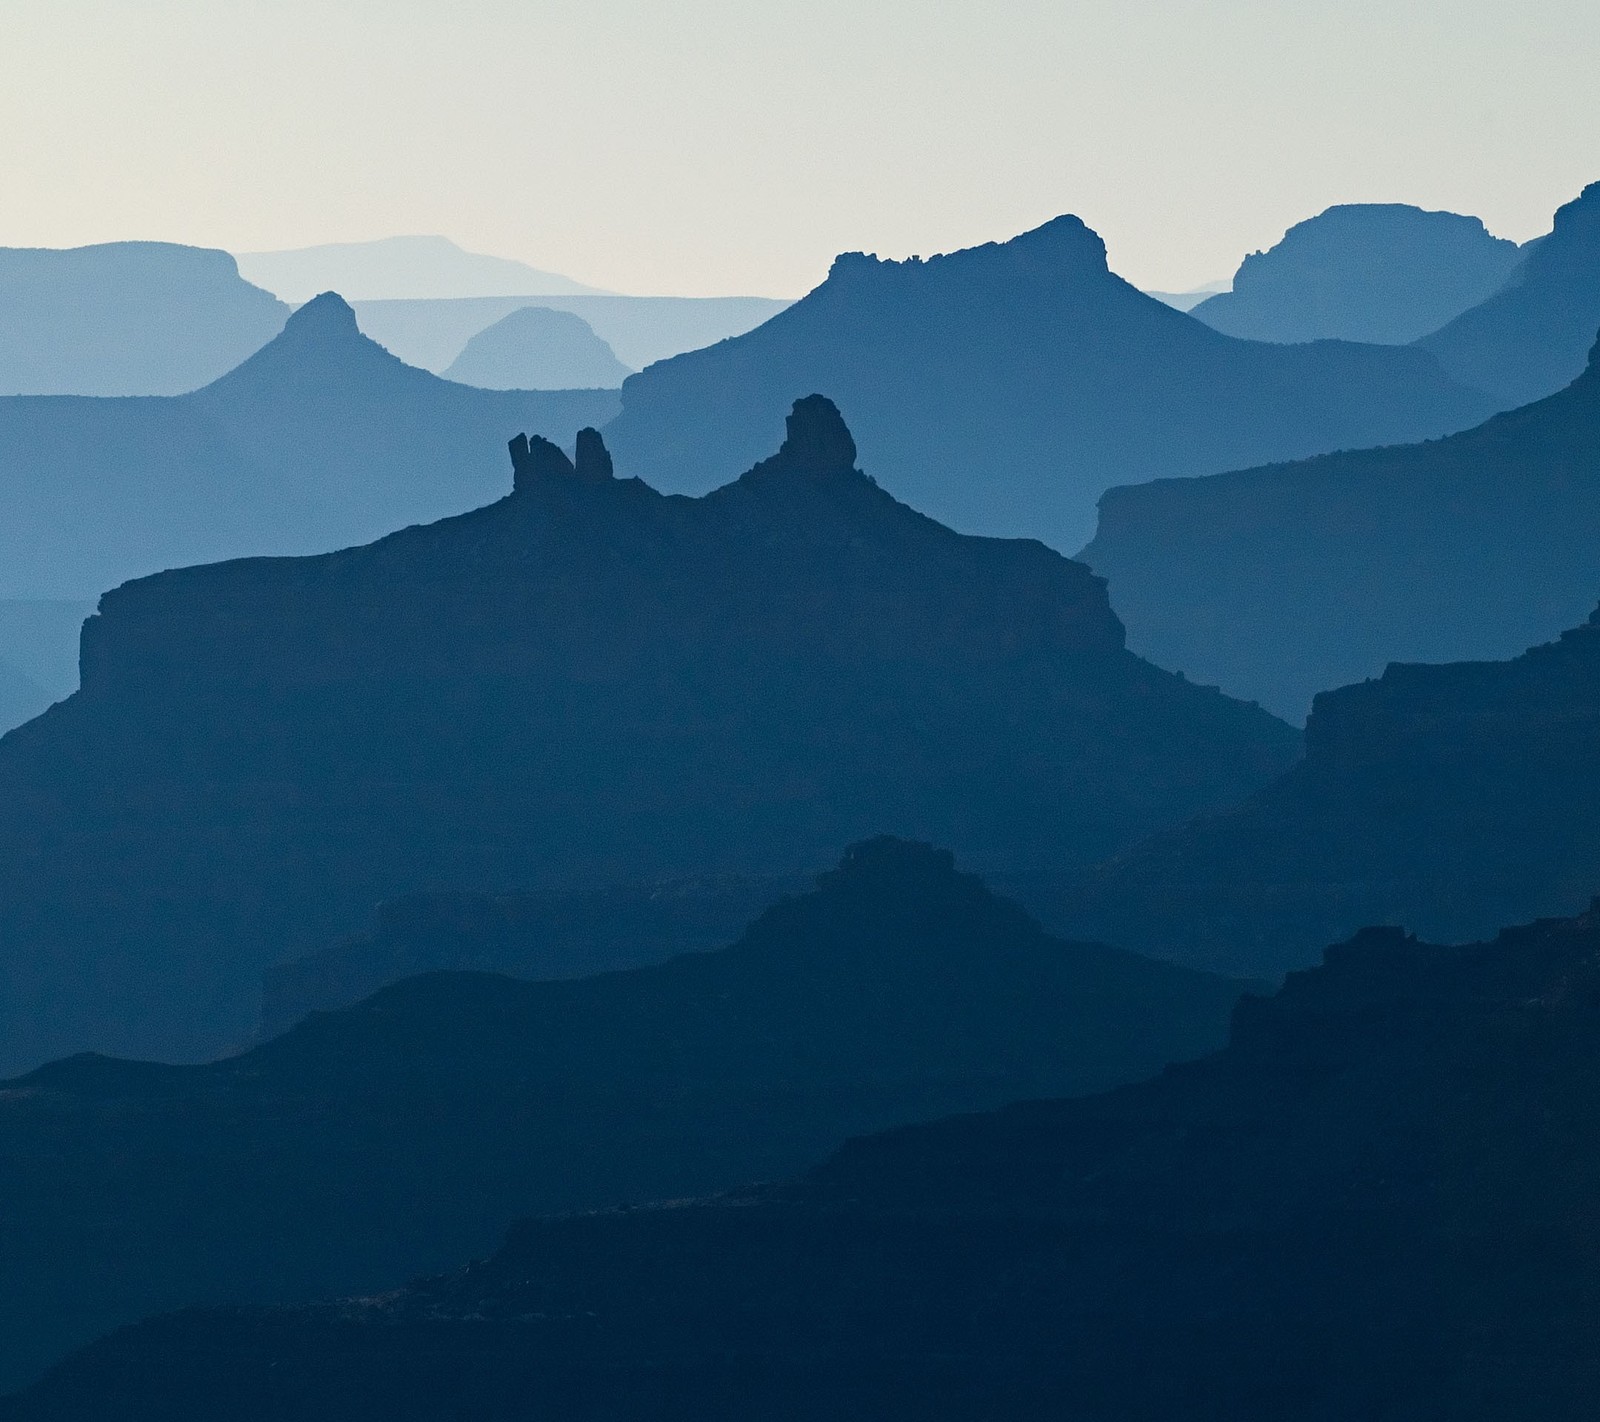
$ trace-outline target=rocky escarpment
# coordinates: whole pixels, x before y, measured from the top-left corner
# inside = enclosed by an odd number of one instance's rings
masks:
[[[1508,662],[1391,666],[1381,678],[1319,696],[1307,725],[1306,760],[1236,810],[1158,837],[1101,868],[1062,905],[1062,920],[1079,932],[1106,932],[1187,961],[1271,975],[1313,961],[1319,943],[1373,923],[1392,923],[1444,941],[1477,938],[1504,923],[1576,910],[1600,888],[1600,818],[1593,807],[1600,790],[1600,625],[1594,619]]]
[[[1393,661],[1437,662],[1510,657],[1583,619],[1600,591],[1600,555],[1592,534],[1600,516],[1600,345],[1582,375],[1558,394],[1441,441],[1349,453],[1195,480],[1163,481],[1109,491],[1101,501],[1099,532],[1081,556],[1109,580],[1115,604],[1139,653],[1300,721],[1317,692],[1379,674]]]
[[[1040,538],[1065,552],[1079,548],[1092,534],[1094,501],[1108,486],[1161,477],[1198,475],[1332,450],[1432,437],[1473,424],[1492,412],[1490,401],[1446,378],[1430,355],[1417,350],[1332,342],[1290,347],[1234,340],[1138,291],[1108,270],[1105,244],[1076,217],[1064,216],[1011,240],[920,260],[884,261],[858,252],[838,258],[823,285],[751,333],[655,364],[623,384],[621,415],[605,430],[622,470],[673,491],[700,492],[730,478],[770,446],[796,390],[825,389],[847,414],[873,475],[894,495],[963,531]]]
[[[1453,1418],[1469,1422],[1577,1422],[1591,1416],[1600,1381],[1600,1303],[1591,1203],[1600,1184],[1600,921],[1593,910],[1575,920],[1538,923],[1465,948],[1437,948],[1390,930],[1363,934],[1269,999],[1242,1003],[1228,1048],[1133,1087],[1079,1100],[1026,1103],[856,1140],[801,1180],[711,1201],[523,1224],[493,1257],[386,1296],[290,1310],[200,1310],[153,1321],[88,1348],[2,1415],[9,1422],[61,1422],[115,1406],[134,1422],[231,1415],[266,1422],[419,1422],[449,1405],[495,1422],[547,1412],[580,1419],[934,1416],[956,1422],[1065,1416],[1141,1422]]]
[[[1061,943],[931,847],[881,839],[854,847],[812,890],[770,907],[729,946],[629,972],[542,984],[471,972],[414,977],[239,1056],[187,1068],[80,1055],[0,1085],[0,1274],[1,1392],[20,1384],[70,1347],[157,1309],[230,1299],[292,1300],[387,1288],[494,1248],[511,1220],[530,1211],[589,1208],[723,1189],[801,1169],[855,1133],[1023,1097],[1098,1089],[1216,1047],[1240,985],[1094,945]],[[546,924],[525,917],[522,932],[536,938]]]
[[[546,440],[516,442],[516,491],[476,512],[320,558],[251,560],[175,571],[115,589],[84,629],[80,693],[0,744],[0,923],[4,1059],[15,1067],[81,1047],[196,1058],[251,1032],[261,970],[364,926],[375,902],[432,890],[502,893],[724,874],[791,874],[830,860],[842,844],[885,830],[946,843],[986,870],[1084,863],[1260,786],[1298,754],[1298,735],[1266,714],[1152,668],[1129,653],[1098,578],[1039,544],[962,537],[898,503],[855,466],[853,440],[831,403],[817,396],[797,404],[784,448],[731,485],[695,501],[610,476],[600,438],[581,436],[575,464]]]

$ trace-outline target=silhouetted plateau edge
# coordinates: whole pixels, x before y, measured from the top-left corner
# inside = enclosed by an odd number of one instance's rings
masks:
[[[809,1176],[704,1201],[525,1223],[488,1259],[392,1293],[302,1308],[188,1310],[127,1329],[81,1352],[1,1413],[10,1422],[55,1422],[115,1409],[131,1422],[226,1416],[258,1422],[420,1422],[450,1407],[490,1421],[546,1414],[583,1419],[788,1417],[1117,1418],[1121,1422],[1450,1417],[1465,1422],[1576,1422],[1591,1415],[1600,1373],[1600,1308],[1590,1204],[1600,1180],[1596,1101],[1600,1099],[1600,925],[1593,910],[1578,919],[1540,922],[1461,949],[1432,946],[1392,929],[1362,933],[1272,996],[1241,1003],[1225,1050],[1107,1095],[1023,1104],[855,1140]]]
[[[22,1384],[71,1347],[154,1311],[207,1301],[300,1301],[331,1293],[385,1289],[492,1249],[517,1216],[695,1194],[794,1173],[860,1132],[1027,1097],[1101,1090],[1219,1046],[1242,985],[1099,946],[1053,940],[1025,913],[931,847],[879,838],[853,847],[812,889],[763,910],[731,946],[628,972],[543,984],[478,973],[436,973],[395,984],[356,1006],[315,1015],[287,1034],[239,1056],[192,1068],[78,1055],[0,1085],[1,1329],[6,1339],[0,1391]],[[524,958],[538,953],[545,920],[523,919]]]
[[[1486,936],[1500,924],[1577,910],[1600,886],[1600,615],[1511,661],[1391,665],[1380,678],[1318,695],[1307,723],[1305,759],[1239,807],[1159,835],[1060,888],[1057,900],[1039,910],[1056,932],[1095,937],[1213,969],[1270,976],[1311,962],[1320,946],[1366,924],[1405,925],[1432,939],[1461,941]]]
[[[1357,452],[1194,480],[1156,482],[1111,490],[1101,499],[1099,532],[1080,556],[1108,579],[1114,603],[1138,652],[1299,721],[1318,691],[1379,674],[1390,661],[1440,662],[1512,656],[1583,619],[1600,589],[1600,407],[1599,343],[1584,374],[1557,395],[1491,420],[1476,429],[1427,444]]]

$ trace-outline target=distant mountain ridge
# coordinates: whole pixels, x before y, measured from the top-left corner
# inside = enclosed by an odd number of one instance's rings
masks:
[[[1556,212],[1552,232],[1530,244],[1500,291],[1419,341],[1417,347],[1432,353],[1453,378],[1494,394],[1501,408],[1520,406],[1560,390],[1581,374],[1600,322],[1600,185],[1597,181]]]
[[[585,320],[625,364],[634,369],[747,332],[787,307],[788,301],[753,297],[656,297],[547,295],[531,303],[546,309],[571,312]],[[353,303],[362,331],[409,363],[441,374],[458,357],[471,337],[531,302],[525,296],[424,300],[364,300]]]
[[[1131,647],[1154,660],[1299,721],[1317,692],[1381,673],[1390,661],[1440,662],[1512,656],[1583,619],[1600,593],[1600,362],[1598,342],[1586,371],[1565,390],[1471,430],[1426,444],[1331,455],[1297,464],[1113,489],[1101,499],[1099,531],[1080,556],[1108,579],[1113,603],[1128,628]]]
[[[932,848],[881,839],[855,847],[808,892],[772,906],[729,946],[626,973],[537,984],[479,974],[440,974],[408,980],[355,1007],[317,1017],[247,1054],[188,1069],[81,1056],[0,1085],[0,1186],[8,1227],[0,1237],[0,1322],[7,1338],[0,1390],[14,1388],[71,1346],[160,1308],[220,1299],[304,1299],[331,1291],[378,1290],[496,1246],[510,1221],[531,1211],[588,1208],[709,1191],[797,1170],[859,1132],[1034,1095],[1084,1091],[1132,1080],[1221,1044],[1240,985],[1098,946],[1059,942]],[[93,1241],[106,1240],[120,1262],[113,1276],[93,1261]]]
[[[1600,1384],[1600,1296],[1591,1204],[1600,1185],[1600,915],[1540,923],[1457,949],[1377,929],[1328,951],[1324,967],[1293,977],[1275,997],[1242,1002],[1225,1050],[1100,1097],[1026,1103],[856,1139],[807,1177],[709,1200],[524,1223],[494,1256],[384,1295],[304,1307],[194,1310],[151,1321],[87,1348],[0,1414],[8,1422],[68,1422],[113,1411],[126,1422],[423,1422],[449,1410],[492,1422],[548,1415],[588,1422],[728,1422],[751,1417],[1024,1422],[1050,1417],[1146,1422],[1416,1422],[1586,1422]]]
[[[1163,476],[1199,474],[1329,450],[1426,438],[1471,425],[1492,411],[1491,401],[1450,381],[1426,352],[1329,342],[1295,347],[1236,341],[1136,290],[1109,271],[1103,241],[1075,217],[1062,217],[1017,238],[921,261],[889,262],[857,253],[839,257],[824,284],[751,333],[651,366],[623,384],[621,414],[606,430],[620,469],[673,492],[702,492],[733,476],[769,446],[795,390],[830,390],[857,432],[867,461],[888,491],[964,532],[1039,538],[1064,551],[1078,548],[1091,537],[1094,500],[1108,486]]]
[[[573,313],[529,306],[513,312],[476,334],[443,373],[444,378],[487,389],[549,390],[617,388],[631,372],[584,320]]]
[[[1491,235],[1478,218],[1397,204],[1342,204],[1294,226],[1271,249],[1246,256],[1234,277],[1231,289],[1189,308],[1195,317],[1225,334],[1253,340],[1296,343],[1328,338],[1399,345],[1418,340],[1491,295],[1509,276],[1519,257],[1517,244]]]
[[[213,1054],[252,1030],[260,971],[366,924],[372,903],[414,892],[535,890],[719,873],[788,874],[828,860],[841,844],[880,831],[949,843],[976,867],[1088,864],[1158,828],[1244,797],[1298,755],[1298,734],[1266,714],[1152,668],[1128,653],[1099,579],[1039,544],[965,538],[898,503],[857,468],[851,435],[827,399],[797,401],[782,449],[715,494],[692,501],[616,477],[599,435],[579,432],[575,461],[544,439],[513,441],[514,491],[494,505],[334,554],[296,559],[258,558],[164,573],[110,591],[84,629],[80,692],[0,743],[0,933],[10,998],[0,998],[0,1044],[15,1067],[80,1048],[192,1058]],[[284,358],[283,379],[306,367]]]
[[[223,251],[156,242],[119,242],[69,249],[0,248],[0,395],[178,395],[198,388],[226,372],[279,333],[290,311],[286,305],[241,277],[233,258]]]
[[[349,300],[598,294],[599,290],[561,275],[537,269],[521,261],[466,251],[445,236],[419,235],[236,254],[240,270],[252,281],[292,303],[301,303],[324,291],[337,290]]]
[[[180,565],[245,555],[312,553],[369,540],[396,527],[468,509],[505,492],[504,441],[522,427],[566,441],[616,408],[614,392],[507,393],[471,390],[406,366],[360,334],[349,306],[331,293],[299,309],[276,337],[227,374],[191,395],[141,399],[10,397],[0,403],[0,598],[83,600],[121,582]]]

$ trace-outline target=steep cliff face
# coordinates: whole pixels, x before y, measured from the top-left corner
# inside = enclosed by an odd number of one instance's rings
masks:
[[[516,491],[479,511],[322,558],[250,560],[168,573],[114,590],[84,629],[80,693],[0,744],[0,930],[5,937],[4,1058],[15,1066],[78,1047],[200,1056],[250,1032],[261,968],[364,925],[375,901],[432,889],[501,892],[726,872],[787,874],[830,860],[841,844],[884,830],[947,843],[984,869],[1090,862],[1158,827],[1243,797],[1297,754],[1297,734],[1264,713],[1160,672],[1128,653],[1099,579],[1039,544],[964,538],[899,504],[855,467],[852,437],[829,402],[816,397],[797,404],[783,451],[703,500],[678,499],[614,476],[597,435],[579,439],[576,465],[546,440],[516,441]]]
[[[1188,961],[1271,975],[1312,961],[1319,944],[1370,923],[1398,924],[1438,940],[1465,940],[1491,932],[1500,924],[1575,910],[1600,889],[1600,818],[1594,807],[1600,788],[1600,623],[1588,623],[1509,662],[1391,666],[1380,679],[1320,695],[1307,724],[1305,761],[1238,809],[1157,837],[1100,869],[1063,903],[1061,920],[1077,931],[1116,931],[1121,941]]]
[[[732,944],[639,970],[536,984],[476,973],[416,977],[237,1057],[190,1068],[77,1056],[0,1086],[0,1277],[0,1393],[21,1384],[71,1347],[158,1309],[228,1299],[294,1300],[387,1287],[494,1248],[510,1221],[531,1211],[588,1208],[723,1189],[801,1169],[855,1133],[1025,1097],[1102,1089],[1221,1043],[1239,984],[1093,945],[1062,943],[932,847],[882,839],[856,846],[810,890],[767,909]]]
[[[895,263],[856,253],[839,257],[823,285],[753,332],[652,366],[623,384],[622,413],[606,430],[622,470],[672,491],[700,492],[732,477],[769,446],[796,391],[821,389],[836,398],[860,441],[866,464],[889,492],[964,532],[1038,537],[1065,552],[1081,547],[1092,533],[1094,500],[1112,484],[1211,473],[1269,460],[1430,437],[1465,427],[1491,413],[1491,402],[1448,379],[1424,351],[1333,342],[1291,347],[1233,340],[1139,292],[1110,272],[1101,238],[1068,215],[1011,240],[930,258]]]
[[[1600,345],[1586,370],[1564,391],[1467,432],[1425,444],[1337,454],[1295,464],[1110,490],[1101,501],[1099,532],[1080,556],[1109,580],[1113,600],[1137,652],[1300,721],[1317,692],[1379,674],[1389,662],[1507,658],[1581,620],[1600,593],[1600,416]]]
[[[231,1416],[259,1422],[419,1422],[448,1405],[494,1421],[548,1413],[583,1419],[790,1417],[1025,1419],[1053,1416],[1168,1422],[1450,1418],[1478,1422],[1581,1422],[1600,1394],[1600,1294],[1592,1204],[1600,1179],[1600,921],[1593,910],[1576,920],[1542,922],[1463,949],[1425,945],[1397,931],[1367,931],[1269,998],[1242,1002],[1227,1049],[1136,1086],[1077,1100],[1026,1103],[856,1140],[801,1180],[704,1202],[523,1224],[494,1257],[386,1296],[297,1309],[196,1311],[153,1321],[88,1348],[2,1415],[9,1422],[61,1422],[114,1407],[133,1422]]]

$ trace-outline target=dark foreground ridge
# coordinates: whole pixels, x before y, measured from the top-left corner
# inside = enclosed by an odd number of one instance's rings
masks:
[[[1064,216],[1011,240],[930,258],[895,263],[856,253],[839,256],[823,285],[748,334],[653,365],[624,383],[621,414],[606,430],[622,470],[674,492],[701,492],[731,478],[770,447],[794,391],[820,388],[836,398],[857,434],[867,469],[895,496],[965,532],[1037,537],[1066,552],[1080,548],[1092,534],[1094,501],[1110,485],[1209,473],[1324,452],[1433,437],[1474,424],[1494,410],[1493,401],[1448,379],[1431,356],[1421,350],[1332,342],[1290,347],[1235,340],[1138,291],[1108,270],[1105,244],[1076,217]]]
[[[1295,464],[1111,490],[1102,500],[1099,532],[1081,557],[1108,579],[1114,602],[1139,653],[1299,721],[1317,692],[1378,674],[1392,661],[1449,661],[1513,656],[1582,619],[1600,589],[1600,348],[1597,343],[1579,379],[1555,395],[1458,435],[1430,443],[1338,454]]]
[[[1049,1416],[1128,1422],[1415,1422],[1575,1422],[1592,1417],[1600,1383],[1600,1263],[1591,1218],[1600,1173],[1600,923],[1593,912],[1457,949],[1428,946],[1391,929],[1363,933],[1271,998],[1244,1001],[1225,1051],[1130,1088],[1087,1099],[1019,1105],[856,1141],[798,1182],[700,1203],[523,1224],[493,1258],[392,1294],[309,1308],[193,1311],[155,1320],[89,1347],[4,1412],[5,1422],[55,1422],[114,1413],[127,1422],[418,1422],[439,1417],[596,1419],[937,1418],[944,1422],[1030,1422]]]
[[[1266,714],[1154,668],[1128,653],[1099,579],[1039,544],[962,537],[899,504],[854,467],[851,435],[825,398],[797,403],[784,448],[733,484],[695,501],[613,477],[599,436],[579,436],[576,463],[542,438],[516,442],[516,491],[493,506],[329,556],[243,561],[166,573],[110,592],[84,630],[81,691],[0,742],[0,1059],[12,1071],[82,1048],[197,1060],[247,1038],[255,1024],[261,970],[365,925],[375,903],[416,892],[566,889],[707,874],[789,874],[829,862],[842,845],[882,831],[945,844],[983,870],[1090,863],[1156,829],[1243,798],[1298,754],[1298,734]]]
[[[1319,695],[1308,723],[1305,760],[1235,811],[1198,820],[1119,857],[1068,893],[1048,921],[1075,934],[1117,933],[1115,941],[1194,963],[1269,976],[1312,962],[1320,944],[1372,923],[1402,924],[1441,941],[1463,941],[1493,932],[1496,925],[1576,910],[1594,893],[1600,847],[1600,623],[1600,613],[1580,627],[1511,661],[1391,666],[1380,679]]]
[[[855,846],[813,891],[769,908],[732,947],[638,970],[564,982],[530,983],[476,973],[415,977],[236,1058],[189,1068],[81,1055],[0,1085],[0,1337],[0,1392],[21,1384],[67,1350],[118,1324],[191,1302],[292,1300],[384,1288],[492,1249],[519,1215],[703,1193],[796,1172],[859,1132],[1024,1098],[1103,1089],[1215,1048],[1241,985],[1094,945],[1064,943],[928,846],[881,839]]]

